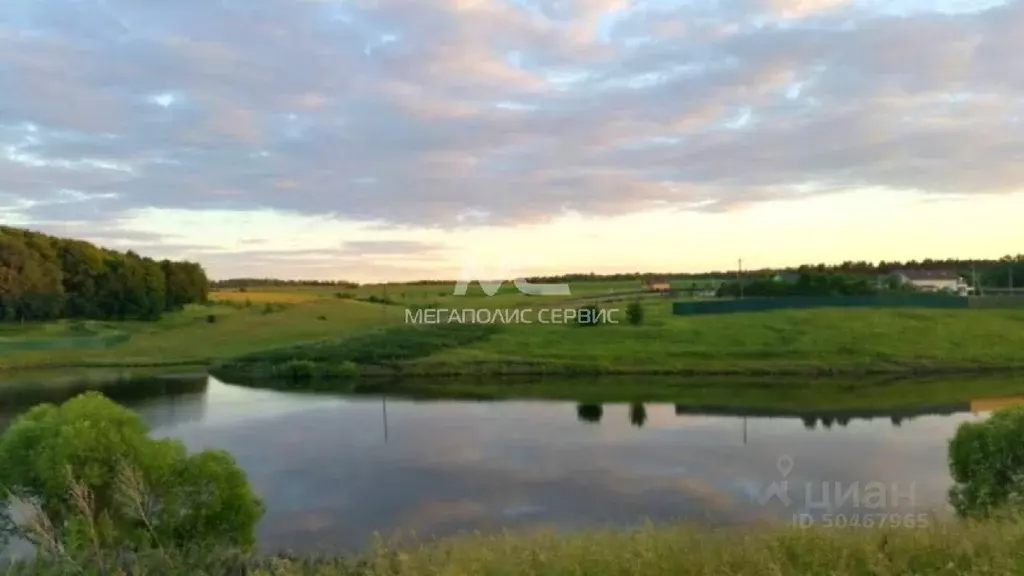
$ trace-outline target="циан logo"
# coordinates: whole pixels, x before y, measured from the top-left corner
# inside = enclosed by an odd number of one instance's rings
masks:
[[[777,460],[777,468],[781,474],[784,480],[773,482],[757,496],[758,503],[763,506],[773,499],[778,499],[787,509],[792,503],[789,494],[788,482],[786,478],[792,470],[794,466],[794,461],[790,456],[782,455]]]

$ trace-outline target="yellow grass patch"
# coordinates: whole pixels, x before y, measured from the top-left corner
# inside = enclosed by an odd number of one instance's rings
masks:
[[[323,299],[324,295],[316,293],[301,291],[256,291],[240,292],[232,290],[230,291],[211,291],[210,295],[210,299],[214,301],[220,301],[243,302],[247,300],[253,303],[298,303],[309,302]]]

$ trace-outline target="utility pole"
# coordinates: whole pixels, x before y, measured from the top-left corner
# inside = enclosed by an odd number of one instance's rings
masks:
[[[743,297],[743,293],[742,270],[742,258],[740,258],[738,262],[737,280],[739,287],[739,298],[742,299]]]

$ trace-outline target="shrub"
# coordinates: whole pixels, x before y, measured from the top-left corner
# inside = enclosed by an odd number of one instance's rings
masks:
[[[276,375],[285,377],[295,381],[307,381],[313,379],[317,373],[317,364],[313,361],[294,359],[286,362],[279,366],[276,371]]]
[[[251,491],[244,473],[227,452],[207,450],[190,456],[178,440],[149,438],[147,426],[138,415],[95,392],[86,392],[60,405],[40,404],[18,417],[0,438],[0,485],[7,489],[0,498],[0,537],[19,537],[34,543],[41,553],[86,554],[108,549],[143,550],[157,548],[230,546],[250,549],[255,541],[254,527],[264,511],[262,502]],[[37,512],[36,521],[17,523],[11,515],[10,503],[28,503]]]
[[[321,321],[326,321],[327,319],[328,318],[324,315],[321,315],[316,318]]]
[[[639,300],[632,302],[627,306],[626,313],[629,324],[639,325],[644,322],[645,309]]]
[[[94,335],[95,331],[91,330],[84,321],[72,321],[69,326],[69,330],[72,334],[81,335]]]
[[[361,372],[359,366],[355,363],[350,361],[346,361],[341,363],[332,370],[332,376],[343,378],[353,378],[359,376]]]
[[[960,425],[949,446],[949,465],[954,484],[950,491],[950,502],[959,515],[966,517],[987,516],[1003,507],[1019,505],[1024,493],[1024,407],[1017,406],[995,412],[989,419],[979,422],[966,422]]]
[[[217,316],[213,314],[209,314],[207,317],[207,323],[208,323],[212,324],[217,322]]]
[[[371,303],[390,305],[391,304],[395,304],[395,301],[388,297],[384,296],[371,295],[361,300]]]
[[[282,303],[277,303],[269,302],[264,304],[263,308],[261,313],[265,315],[280,311],[285,309],[286,305]]]

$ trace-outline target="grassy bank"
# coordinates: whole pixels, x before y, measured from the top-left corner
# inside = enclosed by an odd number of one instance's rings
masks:
[[[355,337],[320,343],[306,351],[303,346],[260,352],[227,363],[241,377],[273,373],[272,365],[313,359],[317,373],[338,376],[389,376],[418,377],[616,375],[735,376],[745,377],[847,375],[953,375],[1024,370],[1024,312],[1005,310],[793,310],[683,318],[670,315],[669,303],[653,299],[645,304],[646,318],[642,326],[623,323],[582,326],[574,324],[545,324],[401,326],[375,332],[371,338]],[[480,334],[450,341],[451,334]],[[382,350],[375,356],[364,352],[370,346]],[[445,341],[446,345],[430,345],[434,341]],[[619,304],[604,305],[607,311]]]
[[[960,410],[970,410],[977,406],[1024,401],[1024,373],[1011,375],[914,378],[866,377],[840,377],[820,379],[774,378],[734,378],[623,377],[525,378],[472,378],[428,379],[406,378],[392,380],[354,381],[327,380],[309,384],[311,389],[327,392],[338,391],[427,399],[522,400],[526,399],[571,401],[590,403],[628,403],[637,402],[670,403],[703,409],[710,413],[718,411],[734,413],[741,409],[766,414],[783,413],[797,415],[843,410],[881,413],[921,407],[956,407]]]
[[[240,368],[312,360],[318,373],[352,376],[592,375],[609,374],[650,375],[815,376],[825,374],[948,374],[1024,368],[1024,310],[821,309],[791,310],[694,317],[672,316],[669,297],[644,298],[645,319],[639,326],[626,322],[625,308],[633,297],[599,304],[620,323],[584,326],[538,322],[540,308],[580,305],[580,296],[566,300],[524,296],[507,288],[495,297],[485,297],[478,287],[466,297],[442,296],[439,287],[417,287],[417,292],[391,294],[385,304],[334,295],[305,298],[289,293],[288,302],[272,302],[260,294],[253,305],[232,301],[169,315],[157,322],[61,322],[38,325],[4,326],[0,331],[0,370],[47,367],[130,367],[229,364]],[[405,310],[417,306],[449,308],[519,308],[533,311],[534,323],[489,326],[486,337],[448,338],[456,332],[442,326],[418,326],[415,338],[428,343],[411,344]],[[376,356],[365,351],[372,346],[383,350]],[[467,334],[476,328],[463,326]]]
[[[685,318],[672,316],[667,303],[647,304],[647,321],[638,327],[624,323],[587,327],[547,324],[508,325],[491,339],[475,344],[442,352],[410,363],[406,372],[422,374],[525,373],[724,374],[915,373],[963,372],[1024,366],[1024,310],[792,310]]]
[[[688,526],[648,527],[633,531],[593,531],[569,535],[542,532],[491,536],[475,535],[454,538],[424,545],[393,548],[381,547],[359,557],[320,558],[282,557],[261,559],[227,553],[199,553],[185,556],[169,552],[121,560],[124,572],[136,575],[218,575],[229,574],[276,575],[369,576],[445,574],[450,576],[505,575],[562,576],[566,575],[709,576],[789,576],[1004,575],[1024,573],[1024,521],[1008,520],[938,524],[925,528],[851,529],[752,527],[707,531]],[[41,566],[19,565],[5,571],[9,576],[35,574],[101,574],[79,560]]]

